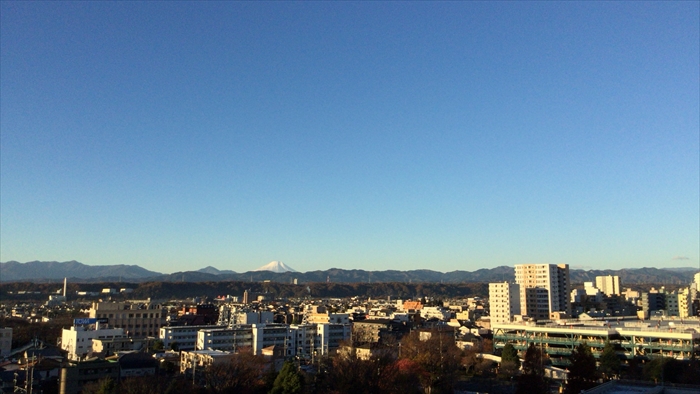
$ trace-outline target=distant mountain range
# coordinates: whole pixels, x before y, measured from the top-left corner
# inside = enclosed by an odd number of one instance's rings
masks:
[[[375,271],[334,269],[303,272],[274,272],[263,268],[282,270],[291,268],[282,264],[268,264],[255,271],[239,273],[229,270],[220,270],[211,266],[199,270],[166,274],[150,271],[136,265],[89,266],[76,261],[62,262],[45,262],[35,261],[24,263],[9,261],[0,264],[0,282],[17,282],[21,281],[42,282],[60,281],[67,277],[69,281],[80,282],[173,282],[268,281],[290,283],[296,279],[299,283],[316,282],[351,283],[370,282],[435,283],[493,282],[514,280],[514,269],[511,265],[473,271],[454,271],[445,273],[431,270],[415,270],[401,271],[395,270]],[[640,268],[636,269],[604,270],[570,270],[571,283],[594,281],[596,276],[611,275],[619,275],[623,285],[644,283],[665,284],[684,284],[692,281],[692,276],[697,270],[690,268]]]
[[[4,263],[0,263],[0,281],[4,282],[15,281],[43,281],[67,278],[94,279],[92,278],[120,278],[125,281],[132,281],[162,275],[161,273],[150,271],[136,265],[118,265],[96,266],[86,265],[76,261],[60,262],[51,262],[33,261],[24,263],[20,263],[16,261],[9,261]]]
[[[207,266],[207,267],[201,269],[196,271],[196,272],[200,272],[208,274],[218,275],[225,274],[236,274],[236,272],[231,270],[219,270],[216,268],[211,266]]]

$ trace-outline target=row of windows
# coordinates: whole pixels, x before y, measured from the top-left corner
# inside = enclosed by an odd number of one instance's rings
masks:
[[[114,370],[114,368],[91,368],[89,369],[83,369],[79,370],[79,375],[89,375],[103,373],[111,374]]]
[[[158,313],[142,313],[144,314],[138,313],[123,313],[119,314],[116,314],[116,318],[130,318],[161,318],[161,315]],[[109,314],[103,313],[105,314],[96,314],[97,318],[115,318],[115,314]]]

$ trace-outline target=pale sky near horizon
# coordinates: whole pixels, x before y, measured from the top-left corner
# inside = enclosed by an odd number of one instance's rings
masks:
[[[1,2],[0,22],[0,261],[79,261],[89,265],[130,264],[165,273],[212,267],[244,272],[278,259],[299,271],[334,268],[466,270],[527,263],[567,263],[574,268],[697,267],[700,260],[700,2]]]

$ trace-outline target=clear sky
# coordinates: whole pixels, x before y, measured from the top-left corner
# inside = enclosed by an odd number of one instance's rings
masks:
[[[300,271],[332,268],[468,270],[526,263],[569,263],[573,268],[680,267],[700,264],[700,2],[258,2],[74,2],[1,2],[0,63],[0,261],[75,260],[91,265],[130,264],[165,273],[212,266],[242,272],[278,259]]]

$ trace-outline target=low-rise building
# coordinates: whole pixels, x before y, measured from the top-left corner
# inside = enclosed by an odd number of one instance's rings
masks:
[[[150,376],[155,375],[157,370],[158,362],[155,358],[148,354],[141,352],[133,352],[124,354],[117,359],[120,367],[120,377],[123,378]]]
[[[84,358],[94,351],[93,346],[93,340],[98,339],[116,339],[127,338],[122,328],[111,328],[113,329],[101,328],[98,325],[94,328],[75,325],[67,329],[63,329],[62,332],[60,347],[67,352],[69,360],[80,360]]]
[[[111,379],[118,382],[120,375],[120,368],[117,360],[109,360],[93,359],[93,360],[77,362],[76,361],[70,362],[62,367],[59,379],[59,389],[61,394],[77,394],[81,392],[83,387],[86,383],[96,382],[102,379]]]
[[[163,343],[163,347],[168,350],[177,350],[190,351],[196,349],[198,331],[202,329],[213,329],[226,328],[223,326],[200,325],[202,326],[171,326],[161,327],[159,333],[159,338]]]
[[[231,352],[227,352],[219,350],[197,350],[191,351],[181,352],[180,361],[180,373],[198,373],[195,371],[204,371],[208,366],[231,362],[235,354]]]
[[[222,328],[214,328],[200,329],[197,334],[197,339],[196,350],[216,350],[236,352],[241,348],[254,348],[253,334],[251,324],[244,326],[238,326]]]
[[[120,337],[118,338],[98,338],[92,339],[92,353],[97,356],[104,357],[112,356],[118,353],[136,351],[144,349],[147,345],[147,339],[137,339],[126,337]]]

